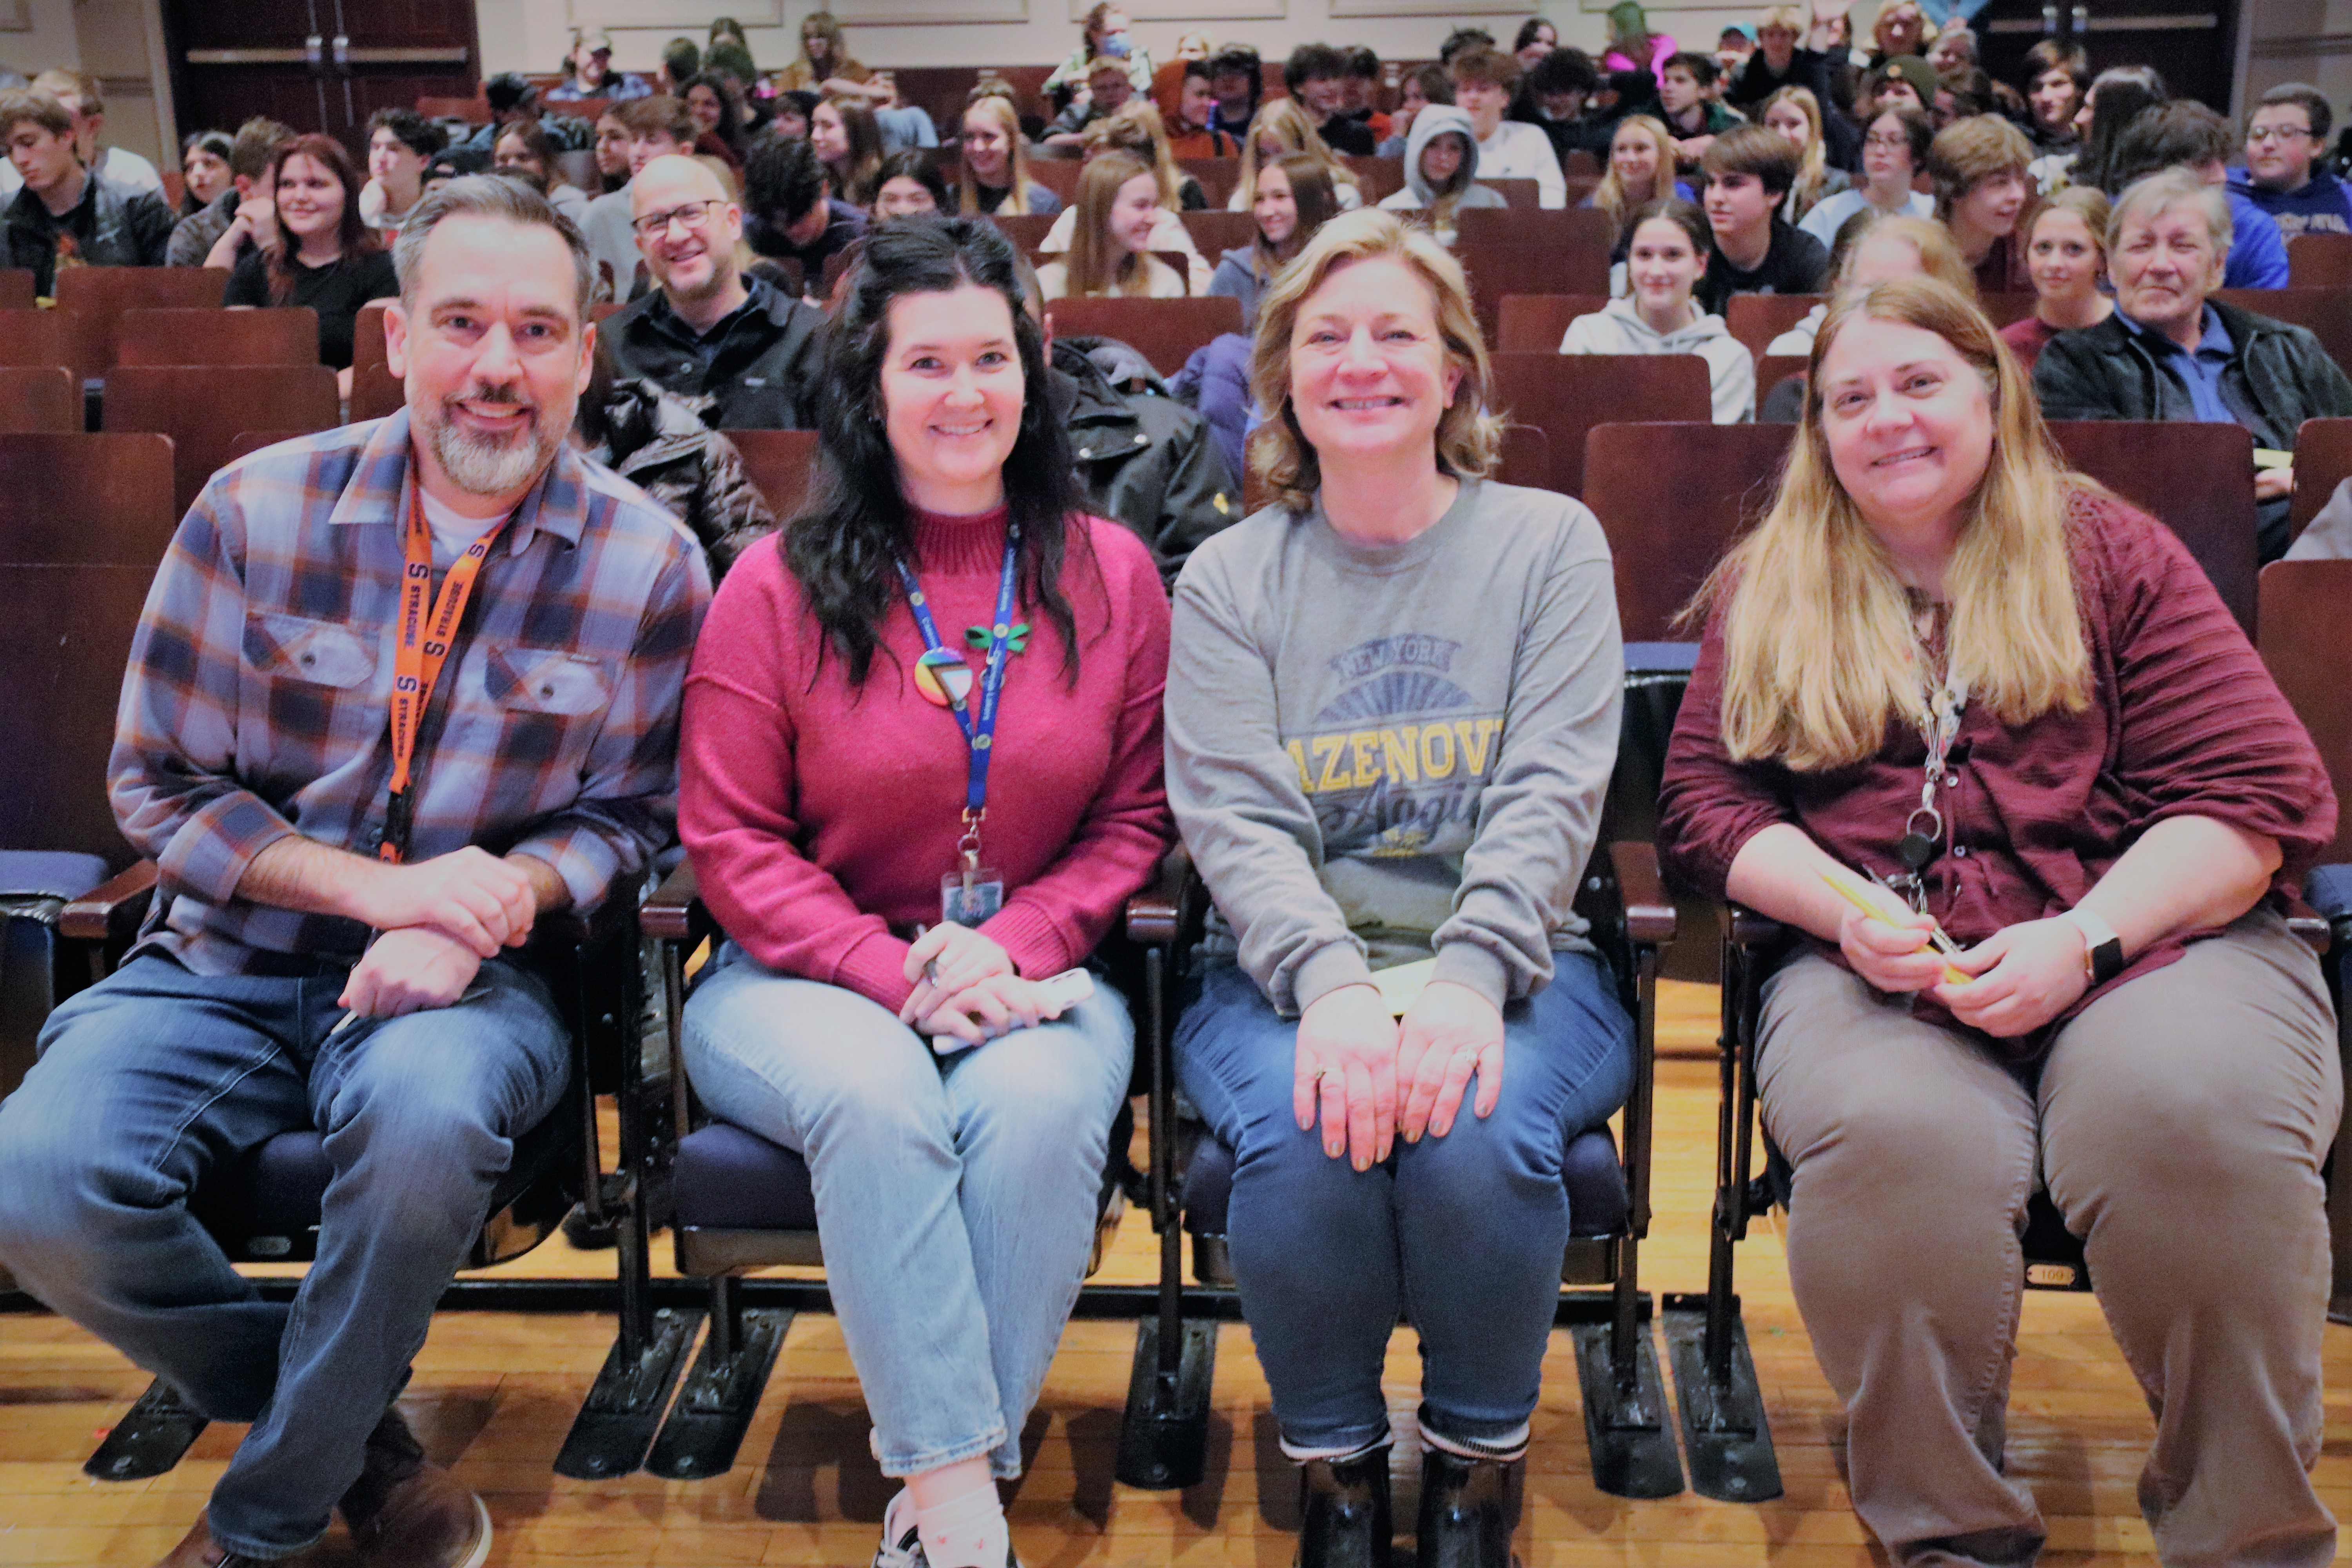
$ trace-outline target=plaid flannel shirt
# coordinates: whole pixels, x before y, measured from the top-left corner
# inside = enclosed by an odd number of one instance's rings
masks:
[[[141,945],[163,948],[200,973],[249,969],[256,952],[355,957],[367,935],[356,922],[240,901],[235,890],[255,856],[289,833],[364,856],[376,853],[383,830],[391,758],[388,714],[411,465],[406,412],[267,448],[215,476],[184,518],[149,593],[125,678],[110,769],[110,804],[128,839],[160,866],[160,897]],[[618,880],[635,879],[675,834],[677,738],[681,689],[711,585],[693,537],[637,489],[564,447],[521,504],[481,572],[457,651],[444,671],[420,731],[411,862],[476,845],[498,855],[523,849],[553,866],[580,908],[593,907]]]

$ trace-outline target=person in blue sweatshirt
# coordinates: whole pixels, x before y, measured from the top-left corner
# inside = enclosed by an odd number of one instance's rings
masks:
[[[2208,106],[2191,100],[2178,99],[2141,111],[2116,140],[2105,188],[2112,199],[2145,177],[2176,167],[2189,169],[2207,184],[2221,186],[2228,180],[2227,159],[2236,141],[2229,122]],[[2222,287],[2230,289],[2282,289],[2290,286],[2284,240],[2267,213],[2233,189],[2227,195],[2233,227]]]
[[[2352,199],[2336,175],[2318,164],[2333,121],[2327,98],[2309,84],[2294,82],[2279,85],[2264,92],[2249,119],[2244,167],[2229,169],[2230,191],[2270,215],[2285,240],[2305,233],[2352,234]]]

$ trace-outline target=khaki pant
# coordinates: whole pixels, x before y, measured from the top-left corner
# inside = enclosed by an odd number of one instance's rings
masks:
[[[2060,1031],[2036,1079],[1998,1061],[1978,1036],[1923,1023],[1815,951],[1785,964],[1765,989],[1759,1087],[1767,1128],[1795,1170],[1787,1246],[1793,1290],[1824,1373],[1848,1407],[1850,1489],[1860,1517],[1904,1565],[2030,1563],[2046,1533],[2031,1494],[2000,1472],[2003,1416],[2023,1285],[2020,1230],[2038,1173],[2085,1249],[2102,1310],[2158,1420],[2138,1496],[2163,1562],[2172,1568],[2226,1563],[2320,1564],[2333,1558],[2336,1523],[2308,1481],[2322,1437],[2321,1349],[2331,1265],[2320,1171],[2339,1117],[2342,1091],[2333,1016],[2317,962],[2274,914],[2260,910],[2166,967],[2111,991]]]

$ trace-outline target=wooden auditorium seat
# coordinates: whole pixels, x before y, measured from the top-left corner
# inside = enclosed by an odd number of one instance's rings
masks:
[[[1558,353],[1570,324],[1580,316],[1601,312],[1610,301],[1604,294],[1517,294],[1504,297],[1499,303],[1494,349],[1502,353]]]
[[[1712,414],[1707,367],[1696,355],[1561,355],[1556,353],[1493,354],[1496,411],[1545,431],[1551,451],[1552,489],[1582,498],[1586,434],[1602,423],[1706,421]]]
[[[234,438],[247,431],[263,429],[324,430],[340,423],[335,372],[313,363],[304,366],[122,366],[110,374],[103,404],[103,428],[110,432],[156,431],[173,437],[176,508],[184,512],[214,472],[226,461]]]
[[[232,309],[214,308],[131,309],[121,313],[117,334],[118,363],[124,365],[299,365],[318,363],[320,350],[318,313],[310,308]]]
[[[83,400],[79,385],[70,371],[62,366],[33,365],[26,366],[0,366],[0,435],[37,434],[73,435],[83,431]]]
[[[1696,642],[1696,632],[1675,626],[1676,617],[1734,541],[1770,506],[1792,437],[1785,425],[1598,424],[1588,432],[1582,498],[1598,517],[1612,549],[1622,637],[1627,644]]]
[[[1109,298],[1064,299],[1047,302],[1046,310],[1057,340],[1089,336],[1114,338],[1138,350],[1164,376],[1174,376],[1193,352],[1222,333],[1237,333],[1242,330],[1240,300],[1225,296],[1205,296],[1171,300]]]
[[[2290,524],[2292,534],[2298,537],[2331,497],[2341,480],[2352,476],[2352,417],[2306,419],[2299,428],[2294,449],[2295,487],[2291,505]]]
[[[2256,630],[2257,583],[2256,510],[2252,489],[2252,437],[2237,424],[2122,421],[2058,421],[2048,426],[2069,464],[2170,527],[2202,565],[2218,592],[2251,638]]]
[[[34,273],[28,268],[0,268],[0,309],[14,310],[27,310],[35,308]]]
[[[125,311],[136,309],[220,308],[230,273],[219,268],[107,267],[83,267],[60,270],[58,282],[57,307],[80,315],[98,374],[116,363],[120,320]]]
[[[2305,233],[2287,241],[2291,288],[2344,288],[2352,285],[2352,235]]]

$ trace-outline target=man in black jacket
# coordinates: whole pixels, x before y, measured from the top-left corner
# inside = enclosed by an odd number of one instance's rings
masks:
[[[742,216],[710,169],[690,157],[664,155],[647,163],[628,187],[636,241],[657,287],[608,319],[599,331],[603,351],[618,379],[645,378],[688,400],[709,399],[702,416],[714,428],[814,428],[821,371],[823,313],[755,277],[738,272],[731,260],[742,234]]]
[[[2106,237],[2117,309],[2098,326],[2062,333],[2042,350],[2033,381],[2045,418],[2235,422],[2251,431],[2256,448],[2290,453],[2304,419],[2352,416],[2352,383],[2308,330],[2255,315],[2208,298],[2221,284],[2232,227],[2231,211],[2219,190],[2187,170],[2170,170],[2137,183],[2118,197]],[[2279,558],[2287,546],[2294,470],[2279,467],[2260,469],[2251,478],[2257,501],[2259,554],[2263,563]]]
[[[73,116],[54,96],[22,89],[0,94],[0,141],[24,185],[0,213],[0,266],[30,269],[37,296],[54,295],[56,270],[60,262],[103,266],[163,266],[174,216],[158,196],[116,184],[84,165],[77,151]]]

